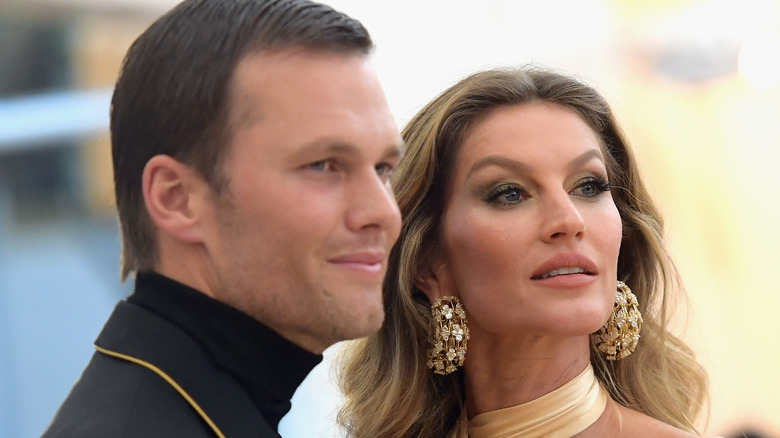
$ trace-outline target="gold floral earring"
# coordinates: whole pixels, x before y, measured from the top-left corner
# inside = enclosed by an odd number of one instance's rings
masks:
[[[624,282],[618,280],[616,298],[611,315],[606,324],[598,331],[591,335],[597,349],[601,353],[609,360],[617,360],[625,358],[635,350],[639,340],[643,320],[638,307],[638,302],[636,297]]]
[[[430,348],[428,352],[427,366],[437,374],[446,375],[456,371],[458,367],[463,365],[467,347],[467,342],[470,337],[465,310],[457,298],[453,296],[445,296],[436,300],[431,307],[432,317],[431,325]]]

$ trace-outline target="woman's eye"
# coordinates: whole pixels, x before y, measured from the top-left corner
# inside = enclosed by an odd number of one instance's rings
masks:
[[[578,185],[571,193],[587,197],[595,197],[605,192],[610,190],[609,183],[605,179],[592,177],[585,180]]]
[[[501,185],[490,192],[486,200],[491,203],[496,202],[503,206],[511,205],[519,203],[529,198],[528,193],[522,188],[516,185]]]

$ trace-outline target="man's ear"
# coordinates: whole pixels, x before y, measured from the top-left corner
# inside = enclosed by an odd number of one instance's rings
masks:
[[[200,225],[200,216],[203,198],[206,183],[188,166],[167,155],[156,155],[147,162],[142,175],[142,188],[145,204],[150,216],[159,230],[167,234],[176,240],[192,243],[202,240]]]

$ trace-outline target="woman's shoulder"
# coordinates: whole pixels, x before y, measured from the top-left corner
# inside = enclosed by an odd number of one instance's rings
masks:
[[[640,437],[667,438],[696,438],[700,436],[694,434],[677,428],[647,415],[615,403],[622,428],[621,436],[642,438]],[[722,438],[720,437],[708,437],[711,438]]]

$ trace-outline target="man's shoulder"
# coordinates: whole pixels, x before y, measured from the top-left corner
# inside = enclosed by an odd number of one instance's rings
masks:
[[[74,437],[78,436],[113,437],[134,437],[138,436],[155,437],[179,436],[214,437],[212,431],[187,402],[160,378],[153,373],[129,362],[124,362],[96,353],[53,419],[43,437]]]
[[[225,436],[278,437],[277,433],[268,426],[240,385],[228,374],[216,367],[194,340],[164,320],[136,306],[120,302],[95,343],[98,349],[53,420],[43,437],[108,436],[114,437],[133,436],[184,436],[201,437]]]

